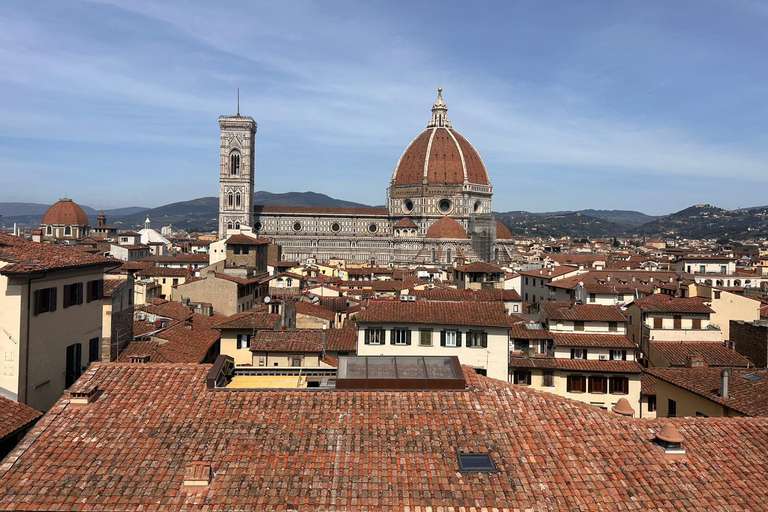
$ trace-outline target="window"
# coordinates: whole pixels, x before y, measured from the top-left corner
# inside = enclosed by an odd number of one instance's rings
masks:
[[[441,332],[441,346],[448,347],[461,347],[461,332],[454,330],[447,330]]]
[[[65,388],[69,388],[79,377],[82,371],[81,363],[82,349],[82,343],[77,343],[67,346],[66,351],[65,384]]]
[[[302,227],[302,226],[300,222],[295,222],[292,227],[295,232],[301,231]]]
[[[721,292],[720,290],[716,290],[712,293],[714,294],[714,299],[720,299],[721,297]]]
[[[240,193],[236,193],[235,198],[235,205],[238,207],[242,206],[241,205],[241,197]]]
[[[531,385],[531,372],[527,370],[515,370],[513,374],[513,383],[520,385]]]
[[[541,354],[547,354],[549,351],[549,344],[547,340],[539,340],[538,345],[538,353]]]
[[[285,282],[286,283],[286,287],[292,287],[293,283],[292,282],[292,278],[287,278]]]
[[[495,472],[497,471],[489,453],[473,452],[458,452],[457,457],[460,472]]]
[[[300,367],[302,358],[301,356],[291,356],[289,357],[291,364],[292,367]]]
[[[240,170],[240,155],[238,151],[233,151],[230,156],[230,173],[234,175],[238,175]]]
[[[543,370],[542,375],[542,386],[545,386],[550,387],[554,386],[554,371],[552,370]]]
[[[610,383],[610,394],[628,394],[629,390],[629,383],[627,377],[620,376],[616,376],[609,379]]]
[[[570,353],[571,359],[587,359],[587,349],[583,348],[572,348]]]
[[[582,393],[586,391],[586,377],[582,375],[567,375],[567,392]]]
[[[696,417],[703,417],[705,418],[710,416],[706,414],[698,411],[695,414]]]
[[[526,339],[515,339],[514,342],[514,350],[519,351],[527,351],[530,345],[530,341]]]
[[[411,345],[411,333],[410,329],[400,328],[394,328],[391,332],[391,345]]]
[[[662,329],[663,323],[663,319],[660,317],[654,317],[653,320],[653,325],[654,329]]]
[[[700,265],[699,268],[699,273],[706,273],[706,266],[704,265]]]
[[[519,311],[519,306],[517,305],[513,305],[513,313],[518,313]]]
[[[584,321],[574,321],[574,331],[584,331],[585,329],[585,325]]]
[[[72,234],[71,226],[66,226],[65,231],[65,235],[69,236],[70,235]]]
[[[83,300],[83,282],[64,285],[64,302],[63,307],[66,308],[70,307],[70,306],[82,304]]]
[[[385,343],[385,330],[382,328],[366,328],[365,333],[364,344],[381,345]]]
[[[47,235],[51,235],[52,233],[52,226],[48,225],[46,229],[46,233]]]
[[[172,280],[172,284],[173,286],[177,286],[179,283],[179,279],[177,278],[173,278]]]
[[[617,332],[618,330],[618,323],[616,322],[608,322],[608,328],[609,332]]]
[[[57,302],[57,288],[53,287],[54,288],[48,288],[36,290],[34,293],[34,315],[36,315],[47,312],[52,312],[56,310]]]
[[[721,265],[720,268],[720,273],[722,274],[726,274],[727,272],[727,267],[725,265]]]
[[[626,360],[627,351],[622,349],[611,349],[610,352],[610,359],[613,360]]]
[[[588,298],[589,303],[595,303],[596,301],[596,294],[594,293],[590,293],[589,296],[589,300]]]
[[[104,279],[97,279],[93,281],[88,281],[88,302],[92,302],[95,300],[101,300],[104,296]]]
[[[419,330],[419,346],[432,346],[432,330]]]
[[[89,340],[89,362],[99,361],[99,339],[100,338],[96,337]]]
[[[692,328],[695,329],[701,329],[702,323],[701,319],[700,318],[696,318],[692,320]]]
[[[265,366],[265,356],[259,356],[258,366]]]
[[[668,399],[668,406],[667,417],[675,417],[676,415],[676,401],[671,399]]]
[[[482,331],[469,331],[467,334],[467,347],[480,348],[487,348],[487,333]]]
[[[589,393],[604,394],[607,392],[607,378],[604,376],[591,376],[589,379]]]
[[[241,334],[237,334],[237,348],[240,349],[245,349],[250,348],[251,344],[251,335],[247,334],[245,335]]]
[[[655,412],[657,408],[656,395],[648,395],[648,411],[651,412]]]

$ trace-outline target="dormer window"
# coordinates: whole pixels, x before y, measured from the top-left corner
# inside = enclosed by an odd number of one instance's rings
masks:
[[[240,153],[237,151],[233,151],[230,156],[230,173],[233,175],[238,175],[240,171]]]

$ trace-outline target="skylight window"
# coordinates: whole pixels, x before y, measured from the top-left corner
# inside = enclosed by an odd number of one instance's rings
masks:
[[[485,452],[457,452],[457,458],[460,472],[496,472],[497,470],[489,453]]]
[[[750,381],[754,381],[758,380],[762,378],[762,375],[756,373],[752,373],[750,374],[744,375],[743,378]]]

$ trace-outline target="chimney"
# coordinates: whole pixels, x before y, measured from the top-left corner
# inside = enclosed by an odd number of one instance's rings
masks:
[[[81,389],[77,391],[70,391],[70,404],[75,405],[86,405],[93,402],[98,396],[99,392],[97,385],[91,385]]]
[[[536,349],[537,348],[529,346],[527,349],[527,357],[531,358],[535,357]]]
[[[699,354],[691,354],[686,357],[686,367],[691,368],[702,368],[708,366],[704,361],[703,356]]]
[[[617,401],[616,406],[613,406],[612,411],[616,414],[622,416],[633,417],[635,413],[631,406],[629,402],[626,398],[622,398]]]
[[[725,368],[721,370],[720,377],[720,383],[719,396],[722,398],[728,398],[729,389],[728,388],[729,382],[729,378],[730,368]]]
[[[211,479],[211,464],[206,462],[198,461],[194,461],[186,464],[183,484],[183,488],[188,491],[200,491],[204,490],[209,486]]]
[[[142,354],[138,355],[134,355],[130,357],[130,363],[144,364],[148,363],[150,360],[150,355],[148,354]]]
[[[665,458],[674,460],[685,454],[685,450],[682,446],[683,439],[675,427],[670,423],[666,423],[656,435],[654,441],[663,448],[665,454]]]

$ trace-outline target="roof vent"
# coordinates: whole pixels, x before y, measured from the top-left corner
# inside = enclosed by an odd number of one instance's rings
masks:
[[[722,398],[729,398],[729,379],[730,369],[724,368],[720,372],[721,380],[719,391],[719,396]]]
[[[615,406],[613,406],[612,410],[615,414],[623,416],[633,417],[635,413],[630,404],[626,398],[622,398],[618,400]]]
[[[70,403],[77,405],[86,405],[94,401],[98,397],[99,391],[97,385],[91,385],[93,386],[86,387],[76,391],[70,391]]]
[[[140,354],[138,355],[134,355],[130,357],[130,362],[133,363],[137,363],[144,364],[149,362],[150,360],[150,355],[148,354]]]
[[[683,438],[672,424],[668,423],[661,428],[661,429],[656,435],[655,442],[663,448],[665,454],[670,455],[680,455],[686,453],[682,446]]]
[[[186,464],[183,485],[185,489],[193,491],[206,489],[209,485],[211,480],[211,463],[200,461],[193,461]]]

